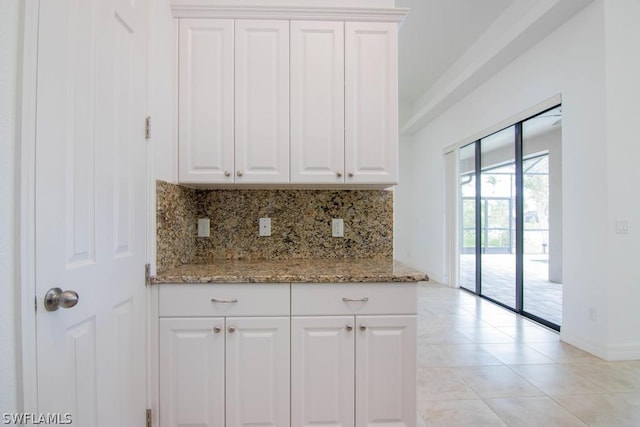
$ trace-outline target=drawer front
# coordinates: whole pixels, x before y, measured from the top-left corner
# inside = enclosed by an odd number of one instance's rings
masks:
[[[160,285],[159,296],[159,307],[158,312],[160,317],[184,317],[237,316],[290,316],[290,284],[279,284],[174,284]]]
[[[291,294],[292,302],[292,315],[306,316],[311,315],[347,315],[370,314],[417,314],[417,287],[415,283],[406,283],[346,284],[340,284],[292,284]]]

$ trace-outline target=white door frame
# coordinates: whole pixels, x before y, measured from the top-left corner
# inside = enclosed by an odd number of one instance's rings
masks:
[[[35,271],[35,163],[36,129],[36,94],[38,31],[38,24],[40,0],[24,0],[22,7],[23,19],[22,30],[21,80],[19,109],[20,125],[20,162],[18,166],[20,172],[19,189],[19,249],[18,253],[20,277],[19,281],[20,287],[19,291],[20,303],[17,319],[20,323],[17,327],[20,333],[20,343],[17,352],[18,376],[18,402],[24,412],[36,413],[38,408],[37,393],[36,314],[34,305],[36,296]]]

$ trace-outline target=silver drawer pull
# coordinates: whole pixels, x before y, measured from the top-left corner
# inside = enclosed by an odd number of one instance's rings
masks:
[[[212,301],[210,302],[217,303],[237,303],[238,301],[237,297],[229,300],[218,299],[214,298],[210,300]]]
[[[366,302],[370,299],[368,297],[364,297],[359,299],[352,299],[344,297],[342,299],[343,302]]]

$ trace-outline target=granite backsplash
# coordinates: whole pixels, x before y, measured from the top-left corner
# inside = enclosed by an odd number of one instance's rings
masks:
[[[212,190],[194,189],[157,180],[157,272],[161,273],[184,264],[204,264],[223,259],[260,259],[355,258],[393,258],[393,192],[382,190],[302,190],[294,189],[280,190],[218,189]],[[197,237],[197,218],[209,218],[211,222],[211,236],[207,238]],[[262,217],[271,217],[271,237],[260,237],[258,233],[258,220]],[[331,237],[331,218],[342,218],[344,222],[344,238]]]

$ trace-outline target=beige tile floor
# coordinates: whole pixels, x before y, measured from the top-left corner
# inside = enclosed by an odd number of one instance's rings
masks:
[[[607,362],[560,341],[558,334],[467,292],[431,283],[418,284],[418,388],[417,392],[418,426],[541,426],[545,427],[560,426],[640,426],[640,361]]]

